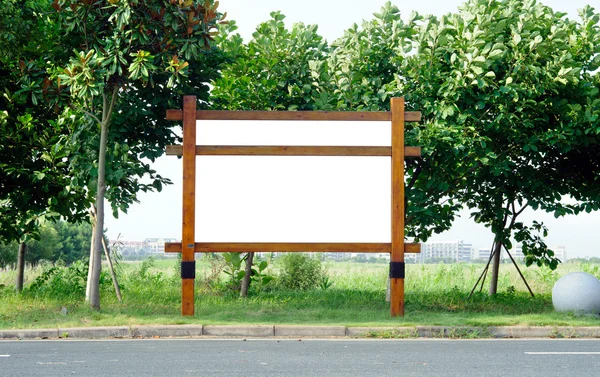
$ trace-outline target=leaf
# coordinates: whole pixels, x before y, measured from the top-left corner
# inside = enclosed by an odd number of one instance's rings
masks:
[[[488,57],[490,57],[490,58],[498,56],[503,54],[503,51],[499,49],[495,49],[497,50],[493,50],[489,53]]]

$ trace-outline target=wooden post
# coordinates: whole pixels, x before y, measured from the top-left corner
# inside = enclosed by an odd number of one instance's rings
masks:
[[[196,144],[196,96],[184,96],[183,101],[183,183],[182,228],[182,258],[181,267],[182,289],[182,299],[181,314],[184,316],[194,316],[195,256],[194,246],[195,242],[195,192],[196,170],[195,164],[196,158],[195,152]]]
[[[405,215],[404,202],[404,112],[405,105],[403,97],[391,99],[392,141],[392,183],[391,240],[390,273],[390,310],[391,316],[404,316],[404,277],[405,273],[404,256],[404,219]]]

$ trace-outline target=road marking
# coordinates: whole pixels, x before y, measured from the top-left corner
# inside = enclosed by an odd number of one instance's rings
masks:
[[[0,355],[0,357],[10,357],[10,355]]]
[[[525,354],[532,355],[600,355],[600,352],[576,352],[572,351],[570,352],[525,352]]]

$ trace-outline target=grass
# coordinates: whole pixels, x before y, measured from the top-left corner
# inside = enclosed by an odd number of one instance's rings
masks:
[[[509,325],[546,326],[600,326],[599,318],[555,313],[552,308],[551,289],[555,281],[566,272],[587,270],[599,277],[600,267],[589,264],[568,264],[560,266],[557,271],[535,268],[524,269],[525,276],[536,293],[535,299],[530,297],[512,265],[502,265],[499,284],[500,293],[493,298],[480,291],[469,299],[468,295],[484,266],[473,264],[407,265],[406,294],[406,316],[392,319],[389,314],[389,305],[385,300],[388,264],[363,264],[344,262],[327,264],[329,278],[334,284],[327,289],[317,289],[306,291],[291,291],[272,286],[252,293],[247,299],[241,299],[234,293],[224,292],[222,288],[211,288],[202,282],[210,273],[211,265],[204,260],[198,263],[197,280],[196,315],[190,318],[180,316],[180,281],[176,267],[176,260],[160,260],[153,263],[120,263],[120,283],[123,288],[123,303],[117,302],[108,275],[103,275],[101,311],[91,310],[83,301],[83,278],[66,274],[36,290],[30,288],[20,295],[13,292],[14,271],[2,272],[0,278],[0,308],[0,328],[54,328],[59,327],[161,324],[298,324],[392,327],[421,325],[474,326],[483,327]],[[28,272],[28,285],[45,270],[41,267]],[[277,268],[270,265],[271,274],[277,275]],[[63,306],[69,310],[67,315],[60,314]]]

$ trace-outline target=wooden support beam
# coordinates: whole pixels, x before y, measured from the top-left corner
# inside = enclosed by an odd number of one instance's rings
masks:
[[[197,110],[196,117],[197,120],[268,120],[291,121],[391,121],[391,112],[364,112],[342,111],[331,112],[325,111],[234,111],[212,110]],[[406,112],[405,117],[405,122],[419,122],[421,119],[421,112],[415,111]],[[182,110],[175,110],[167,110],[167,120],[183,120]]]
[[[248,252],[331,252],[354,253],[391,253],[391,243],[221,243],[201,242],[195,244],[194,251],[199,253]],[[176,253],[181,252],[181,243],[165,243],[165,253]],[[405,243],[405,253],[420,253],[421,248],[419,243]]]
[[[391,156],[391,147],[381,146],[211,146],[197,145],[195,148],[196,155],[237,155],[260,156]],[[168,145],[166,151],[166,155],[180,156],[184,153],[182,145]],[[405,146],[405,157],[421,157],[421,147]]]
[[[390,107],[392,114],[391,120],[392,124],[392,186],[391,193],[392,197],[391,224],[391,236],[390,275],[392,275],[392,269],[397,267],[396,271],[402,271],[390,277],[390,310],[391,316],[404,316],[404,310],[404,222],[405,218],[404,197],[404,138],[405,106],[403,97],[399,98],[392,98]]]
[[[183,189],[182,230],[182,245],[180,249],[182,253],[182,263],[188,262],[195,263],[195,253],[194,249],[195,233],[195,208],[196,158],[195,154],[196,138],[196,96],[184,96],[183,101],[183,144],[182,148],[183,160]],[[195,298],[193,278],[182,278],[182,299],[181,314],[184,316],[194,316],[194,304]]]

